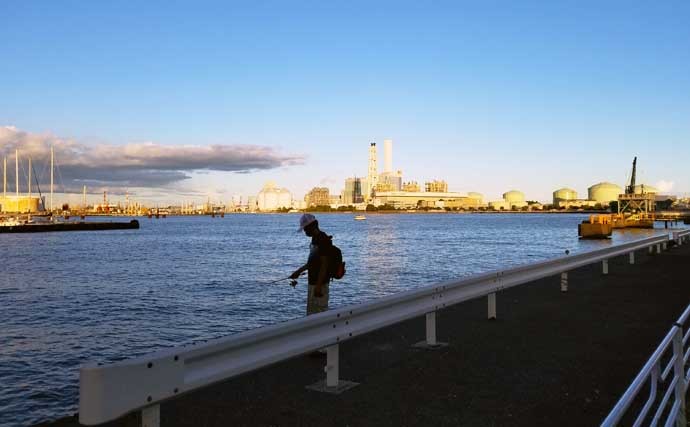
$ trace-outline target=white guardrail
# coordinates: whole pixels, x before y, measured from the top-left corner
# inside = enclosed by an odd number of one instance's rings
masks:
[[[432,347],[438,345],[436,341],[435,312],[449,306],[488,295],[488,318],[496,318],[496,293],[505,289],[555,275],[561,275],[561,291],[568,290],[568,271],[601,261],[604,275],[608,273],[608,259],[628,254],[631,265],[635,263],[635,251],[647,249],[659,253],[667,246],[669,235],[665,234],[582,254],[569,255],[551,260],[501,271],[496,271],[398,293],[366,303],[338,308],[314,315],[248,331],[198,344],[169,349],[112,364],[89,364],[81,367],[80,375],[79,421],[83,424],[92,425],[113,420],[133,411],[142,410],[142,426],[157,426],[159,422],[159,403],[165,400],[281,361],[327,347],[326,377],[325,389],[336,389],[345,382],[339,380],[338,367],[338,343],[413,318],[426,314],[426,344]]]
[[[608,416],[602,423],[602,427],[613,427],[619,424],[637,426],[644,425],[657,426],[666,414],[664,426],[686,427],[686,394],[690,377],[690,368],[686,371],[690,350],[688,343],[690,336],[690,330],[684,334],[683,329],[688,330],[687,325],[690,314],[690,306],[688,306],[677,322],[673,326]],[[643,405],[635,400],[644,388],[648,388],[648,396]],[[627,412],[635,402],[642,406],[636,416]],[[622,423],[624,417],[631,419]],[[673,377],[669,379],[670,372],[673,372]],[[650,418],[652,409],[655,413]],[[669,404],[673,396],[672,405]]]

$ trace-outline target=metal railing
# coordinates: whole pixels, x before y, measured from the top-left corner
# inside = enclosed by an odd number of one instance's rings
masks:
[[[89,364],[82,367],[80,373],[79,419],[82,424],[91,425],[113,420],[131,412],[141,410],[143,425],[158,426],[160,402],[257,369],[326,347],[327,355],[325,389],[336,389],[344,382],[339,379],[338,366],[339,343],[381,328],[424,315],[426,319],[426,346],[437,347],[435,314],[437,310],[480,297],[488,296],[488,318],[496,318],[496,293],[508,288],[561,274],[561,291],[568,292],[568,271],[601,261],[604,275],[608,273],[608,259],[628,254],[632,265],[635,261],[635,251],[647,249],[660,253],[667,245],[670,235],[664,234],[582,254],[568,255],[547,261],[479,275],[402,292],[366,303],[344,307],[266,327],[252,330],[200,344],[178,347],[107,365]]]
[[[690,353],[688,346],[690,331],[683,333],[687,329],[687,324],[690,317],[690,305],[684,312],[665,337],[626,391],[603,422],[601,427],[612,427],[621,424],[624,418],[631,418],[622,424],[636,427],[643,425],[657,426],[661,420],[665,418],[664,426],[669,426],[686,427],[686,412],[685,397],[690,377],[690,370],[686,370]],[[637,398],[646,386],[649,390],[645,403],[637,402]],[[636,416],[627,412],[635,403],[642,404]],[[673,378],[668,377],[673,371]]]

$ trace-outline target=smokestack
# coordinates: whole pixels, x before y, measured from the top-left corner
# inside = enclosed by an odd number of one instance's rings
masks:
[[[377,155],[376,148],[376,143],[371,142],[369,152],[369,163],[367,181],[367,191],[365,195],[365,201],[369,201],[371,199],[372,193],[375,188],[378,181]]]
[[[393,172],[393,143],[392,139],[384,139],[384,173],[389,174]]]

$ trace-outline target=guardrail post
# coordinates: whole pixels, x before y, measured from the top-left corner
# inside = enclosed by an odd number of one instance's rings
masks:
[[[439,342],[437,341],[436,332],[436,312],[431,312],[426,314],[426,339],[417,343],[412,346],[418,348],[430,350],[435,350],[439,348],[444,347],[448,345],[447,343]]]
[[[653,246],[649,246],[648,249],[648,254],[652,255],[654,251],[654,246],[652,245]]]
[[[656,246],[656,253],[659,254],[661,253],[661,246],[662,245],[658,244]]]
[[[339,345],[338,344],[327,347],[327,364],[325,368],[326,374],[326,387],[337,387],[339,382]]]
[[[323,371],[326,373],[326,379],[305,387],[311,390],[333,394],[340,394],[345,391],[358,385],[359,384],[351,381],[340,380],[339,375],[339,346],[337,343],[326,348],[327,361]]]
[[[561,274],[561,292],[567,292],[568,290],[568,274],[569,273],[565,272]]]
[[[603,275],[608,275],[609,272],[608,259],[604,259],[602,262],[602,269]]]
[[[686,427],[686,405],[685,392],[686,386],[684,364],[683,337],[683,330],[679,325],[675,325],[676,331],[673,338],[673,350],[675,359],[674,364],[674,375],[677,379],[675,387],[675,400],[680,403],[679,410],[676,420],[676,426],[681,427]]]
[[[663,250],[666,251],[667,249],[667,242],[663,242],[662,245]]]
[[[496,311],[496,293],[492,293],[488,295],[488,319],[490,320],[494,320],[497,318]]]
[[[679,247],[680,246],[682,245],[682,237],[679,237],[679,232],[675,232],[674,230],[673,235],[673,239]]]
[[[437,346],[436,331],[436,312],[426,313],[426,344],[429,346]]]
[[[632,264],[630,265],[635,264],[635,253],[634,251],[629,253],[629,263]]]
[[[141,427],[160,427],[160,405],[156,404],[142,409],[141,414]]]

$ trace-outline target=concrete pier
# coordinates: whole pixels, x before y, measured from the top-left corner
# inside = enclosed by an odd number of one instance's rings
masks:
[[[425,320],[424,316],[340,344],[340,377],[361,384],[339,395],[312,392],[305,387],[323,379],[325,359],[303,356],[161,404],[161,426],[401,426],[425,425],[448,426],[590,426],[601,423],[690,300],[690,244],[659,253],[636,252],[633,265],[627,255],[608,260],[608,274],[603,274],[600,262],[568,273],[568,292],[561,292],[559,275],[495,294],[495,320],[487,321],[487,301],[484,297],[436,313],[437,339],[449,345],[432,351],[413,348],[413,344],[425,339]],[[108,425],[117,426],[138,426],[135,414]],[[79,425],[72,416],[47,425],[58,427]]]

